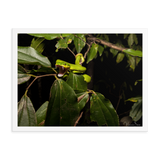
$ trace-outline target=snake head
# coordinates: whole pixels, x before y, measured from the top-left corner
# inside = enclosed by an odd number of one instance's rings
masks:
[[[70,66],[67,62],[57,59],[55,66],[56,68],[60,68],[59,69],[58,77],[63,77],[63,76],[70,68]]]

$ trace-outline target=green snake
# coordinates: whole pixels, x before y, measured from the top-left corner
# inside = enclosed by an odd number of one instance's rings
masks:
[[[72,64],[62,60],[58,59],[56,61],[56,65],[55,63],[56,69],[58,66],[59,70],[58,77],[62,77],[66,74],[68,70],[73,71],[73,73],[84,73],[86,71],[86,67],[82,66],[83,61],[84,63],[84,58],[82,54],[80,53],[79,53],[76,55],[75,64]],[[89,75],[85,74],[83,74],[84,79],[88,84],[91,80],[91,77]]]

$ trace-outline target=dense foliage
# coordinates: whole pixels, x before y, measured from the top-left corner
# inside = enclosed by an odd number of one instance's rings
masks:
[[[41,34],[35,33],[37,34],[18,34],[18,117],[18,126],[120,126],[133,126],[135,125],[142,126],[142,34]],[[83,57],[78,59],[78,53],[82,53]],[[66,71],[62,77],[59,73],[64,70]],[[82,60],[84,57],[84,63]],[[58,62],[59,58],[60,65]]]

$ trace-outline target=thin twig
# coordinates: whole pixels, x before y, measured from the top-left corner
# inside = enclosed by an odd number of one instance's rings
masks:
[[[76,56],[72,50],[68,47],[67,48],[74,56],[75,57]],[[60,37],[61,39],[65,39],[61,36]]]
[[[72,50],[68,47],[66,48],[75,56],[76,56]]]
[[[86,42],[80,37],[79,37],[75,34],[73,34],[73,35],[81,40],[86,44],[89,46],[90,45]]]
[[[123,115],[127,113],[131,111],[129,110],[125,112],[118,114],[120,115],[118,116]]]
[[[93,42],[92,42],[89,44],[82,39],[83,38],[76,36],[78,35],[73,34],[73,35],[81,40],[86,44],[87,44],[88,48],[84,55],[84,60],[86,58],[87,54],[88,53]]]
[[[57,79],[56,74],[47,74],[45,75],[37,76],[30,84],[27,88],[26,90],[28,90],[32,84],[33,84],[35,80],[42,77],[51,76],[55,76],[55,79],[56,77]]]
[[[92,44],[92,43],[91,41],[90,46],[88,43],[88,48],[84,55],[84,60],[86,58],[87,54],[89,51]]]
[[[83,114],[83,112],[81,112],[81,113],[74,125],[75,127],[77,125],[79,121]]]
[[[117,111],[120,101],[122,97],[122,95],[119,95],[119,98],[117,103],[116,110]]]

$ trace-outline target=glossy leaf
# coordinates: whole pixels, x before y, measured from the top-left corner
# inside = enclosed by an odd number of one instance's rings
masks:
[[[44,102],[36,112],[37,123],[38,125],[42,125],[44,123],[46,116],[46,115],[48,104],[50,102],[46,101],[45,104]]]
[[[141,97],[133,97],[128,99],[125,101],[138,102],[138,100],[141,100],[143,98]]]
[[[74,38],[74,43],[77,53],[80,53],[83,48],[85,46],[86,39],[84,34],[76,34],[78,37],[75,36]],[[83,39],[83,41],[81,39]],[[80,37],[78,38],[78,37]],[[84,41],[85,41],[85,42]]]
[[[62,34],[62,37],[67,37],[73,34],[65,33],[67,34]]]
[[[79,110],[81,111],[84,107],[88,101],[89,99],[89,94],[86,92],[82,92],[77,94],[78,100]]]
[[[84,80],[84,77],[81,75],[74,74],[71,72],[70,72],[68,77],[66,83],[71,86],[74,90],[86,91],[87,89],[87,84]]]
[[[134,42],[134,35],[132,34],[130,34],[128,38],[128,44],[130,48],[133,44]]]
[[[135,57],[129,56],[131,55],[126,55],[126,57],[128,58],[128,62],[130,67],[134,72],[136,66],[135,65]]]
[[[134,34],[133,33],[133,38],[136,45],[138,44],[138,40],[136,35]]]
[[[125,55],[122,53],[118,53],[116,61],[118,63],[120,63],[123,59]]]
[[[44,45],[43,40],[44,42],[45,38],[33,38],[33,40],[31,42],[31,47],[38,51],[40,54],[42,53],[44,49]]]
[[[135,81],[134,85],[137,85],[138,82],[142,81],[142,79]]]
[[[31,76],[27,74],[25,70],[22,66],[18,65],[18,84],[21,84],[27,82],[30,78]]]
[[[55,73],[53,69],[54,68],[43,67],[42,65],[42,67],[36,70],[33,70],[29,73],[41,73],[39,72],[44,73]]]
[[[70,34],[72,35],[70,35],[65,38],[65,42],[68,44],[72,43],[72,40],[74,40],[74,35]]]
[[[48,40],[52,40],[61,36],[61,34],[28,34],[36,37],[42,37]]]
[[[34,48],[30,47],[18,47],[18,63],[25,64],[40,65],[44,66],[45,67],[51,67],[51,64],[47,57],[46,57],[42,55],[37,51]]]
[[[98,49],[98,44],[95,44],[93,43],[89,52],[87,55],[87,63],[88,63],[96,57]]]
[[[131,110],[129,116],[132,117],[133,121],[135,121],[135,122],[139,120],[142,116],[142,99],[139,99],[138,101],[133,104],[135,105],[133,105]]]
[[[18,126],[36,126],[37,124],[36,116],[35,111],[35,110],[31,101],[29,97],[25,95],[21,98],[21,99],[18,104]]]
[[[91,121],[95,121],[100,126],[104,125],[111,126],[118,126],[119,124],[119,119],[117,114],[113,106],[110,101],[105,98],[102,94],[96,92],[94,95],[93,93],[90,99],[90,115]]]
[[[104,50],[104,47],[100,45],[98,47],[99,56],[101,56]]]
[[[67,49],[68,45],[65,40],[66,39],[60,39],[56,45],[54,46],[58,49],[56,51],[61,48],[65,49],[66,47]]]
[[[59,80],[55,80],[51,88],[50,95],[50,97],[47,112],[45,123],[45,126],[73,126],[75,123],[79,115],[79,110],[78,106],[77,97],[74,91],[66,82],[61,79],[57,79]]]
[[[113,55],[114,58],[117,54],[118,52],[118,50],[111,48],[110,47],[110,51]]]
[[[123,52],[128,54],[132,56],[142,57],[142,52],[138,50],[128,49],[124,50],[123,51]]]

